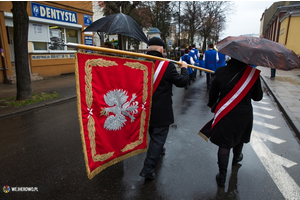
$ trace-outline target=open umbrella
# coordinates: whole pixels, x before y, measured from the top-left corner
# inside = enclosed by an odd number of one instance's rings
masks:
[[[131,16],[126,15],[122,13],[118,13],[105,17],[101,18],[94,22],[83,31],[84,32],[92,31],[97,32],[105,32],[109,34],[113,33],[115,34],[116,33],[134,38],[140,41],[142,41],[148,44],[148,40],[144,33],[137,23],[135,22]]]
[[[297,56],[293,51],[288,49],[282,44],[269,40],[262,38],[246,36],[242,36],[236,37],[230,36],[218,42],[217,47],[219,52],[225,54],[248,64],[259,66],[263,66],[272,68],[277,69],[289,70],[295,68],[300,67],[300,60]]]

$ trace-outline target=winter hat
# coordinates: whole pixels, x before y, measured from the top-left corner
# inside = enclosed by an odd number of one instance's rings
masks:
[[[150,39],[148,43],[150,47],[152,45],[163,46],[161,47],[165,48],[165,43],[164,43],[162,39],[161,41],[161,39],[157,37],[154,37]]]

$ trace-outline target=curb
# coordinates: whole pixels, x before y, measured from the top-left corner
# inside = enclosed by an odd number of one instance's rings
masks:
[[[47,106],[58,105],[56,104],[64,103],[68,101],[70,101],[77,98],[77,97],[75,94],[74,96],[68,97],[63,98],[48,102],[43,104],[32,106],[28,108],[24,108],[18,111],[13,112],[1,115],[0,114],[0,119],[6,118],[21,114],[27,112],[35,110],[38,110],[43,108]]]
[[[290,126],[295,133],[299,140],[300,138],[300,125],[299,123],[289,109],[283,104],[281,99],[274,94],[274,92],[269,86],[266,81],[264,77],[260,75],[260,76],[268,90],[269,90],[271,94],[275,100],[275,101],[278,105],[280,110],[283,114],[287,120]]]

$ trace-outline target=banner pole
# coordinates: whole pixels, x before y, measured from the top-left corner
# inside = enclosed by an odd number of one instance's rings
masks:
[[[74,43],[66,43],[65,45],[69,47],[79,49],[83,49],[97,51],[108,53],[110,53],[126,55],[140,57],[148,59],[158,60],[163,61],[167,61],[175,63],[179,65],[183,64],[181,63],[173,60],[160,57],[153,56],[146,54],[132,52],[114,49],[101,47],[98,47],[86,45]],[[213,74],[214,72],[214,71],[188,64],[188,67],[208,72]]]

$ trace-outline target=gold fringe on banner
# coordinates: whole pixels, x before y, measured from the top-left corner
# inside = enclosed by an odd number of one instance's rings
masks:
[[[198,135],[203,138],[207,143],[209,139],[202,133],[201,133],[199,130]]]

